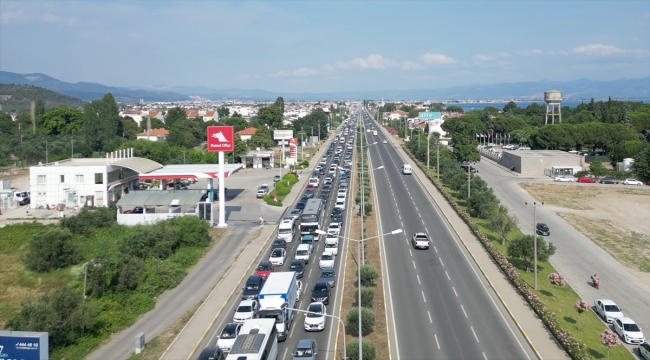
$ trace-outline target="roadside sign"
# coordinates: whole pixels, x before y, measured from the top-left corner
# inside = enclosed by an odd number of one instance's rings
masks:
[[[286,140],[292,138],[293,138],[293,130],[274,130],[273,136],[274,140]]]
[[[419,112],[419,113],[418,117],[421,119],[441,119],[441,113],[439,112]]]
[[[225,151],[234,151],[234,126],[207,126],[207,140],[208,138],[207,150],[212,152]]]

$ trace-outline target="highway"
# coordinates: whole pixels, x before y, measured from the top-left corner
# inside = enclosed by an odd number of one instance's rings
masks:
[[[305,332],[304,327],[304,320],[305,314],[296,312],[287,339],[279,344],[279,359],[290,359],[292,353],[296,348],[298,341],[302,339],[316,339],[320,359],[335,359],[334,354],[337,320],[327,317],[324,331],[318,332]],[[299,279],[302,283],[302,293],[297,307],[305,311],[310,303],[312,289],[319,278],[321,271],[318,265],[319,259],[325,245],[324,236],[320,236],[320,240],[317,242],[309,264],[306,265],[303,278]],[[208,346],[214,346],[225,324],[232,322],[234,311],[241,300],[241,288],[245,285],[241,283],[238,287],[220,315],[206,334],[193,358],[196,358],[202,349]],[[335,261],[335,269],[337,277],[336,285],[332,289],[333,294],[327,306],[327,314],[333,314],[338,316],[340,309],[340,291],[343,274],[343,259],[347,250],[348,242],[341,239],[339,243],[338,254]],[[324,210],[321,225],[321,230],[326,230],[330,222],[330,215],[335,201],[338,188],[338,175],[333,180],[333,186]],[[288,271],[288,267],[295,256],[295,252],[300,240],[300,231],[298,230],[292,242],[287,244],[287,258],[283,266],[275,267],[274,271]],[[344,221],[340,236],[347,236],[350,211],[346,210],[343,217]],[[270,254],[270,242],[258,261],[267,260]],[[318,199],[325,176],[320,176],[320,182],[314,197]],[[354,146],[354,142],[350,145],[346,144],[341,157],[341,163],[347,149]],[[352,206],[351,191],[348,191],[348,199],[345,206]],[[327,162],[326,169],[331,165],[334,156],[333,151]],[[327,146],[323,145],[320,153],[321,159]],[[303,173],[303,176],[311,176],[311,172]],[[290,210],[296,204],[287,204]],[[338,348],[339,354],[343,350]],[[338,131],[343,131],[341,126]],[[353,159],[357,156],[353,153]],[[296,188],[295,191],[303,191]],[[300,195],[295,201],[299,201]],[[332,136],[337,133],[333,131]]]
[[[387,272],[385,279],[389,312],[391,359],[535,359],[534,355],[490,288],[482,277],[435,205],[414,175],[402,175],[401,166],[405,162],[394,147],[391,139],[384,145],[385,134],[368,114],[364,113],[364,122],[366,127],[377,129],[378,136],[364,130],[362,135],[367,137],[370,151],[371,168],[385,167],[383,171],[373,171],[373,190],[377,200],[376,210],[380,220],[379,234],[402,228],[403,234],[387,236],[382,242]],[[431,248],[427,250],[414,250],[409,242],[414,232],[426,232],[431,238]]]

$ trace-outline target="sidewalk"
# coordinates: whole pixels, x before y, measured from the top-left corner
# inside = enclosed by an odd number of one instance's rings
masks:
[[[452,227],[471,256],[504,306],[510,316],[516,324],[530,346],[540,359],[563,359],[569,357],[555,340],[552,335],[544,326],[541,321],[513,286],[468,227],[437,189],[427,178],[425,174],[418,166],[413,166],[413,172]],[[411,159],[399,145],[395,147],[404,159]],[[397,141],[391,135],[386,132],[387,136],[397,145]]]

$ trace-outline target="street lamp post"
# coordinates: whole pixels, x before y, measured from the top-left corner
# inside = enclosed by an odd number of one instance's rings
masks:
[[[437,144],[437,157],[436,161],[437,169],[436,168],[437,177],[438,181],[440,181],[439,158],[440,142],[440,139],[438,139]]]
[[[284,303],[281,307],[282,311],[287,309],[298,312],[308,314],[312,313],[311,312],[299,309],[288,307],[288,303]],[[345,328],[345,326],[341,318],[334,315],[325,314],[321,314],[327,317],[330,317],[338,320],[339,324],[344,328]],[[346,347],[347,349],[345,336],[344,334],[343,339],[344,343],[343,352],[343,360],[347,359]]]
[[[538,202],[532,202],[531,204],[533,207],[533,227],[534,249],[534,290],[538,290],[538,277],[537,260],[538,262],[537,242],[536,219],[536,206],[545,204],[543,203],[545,202],[536,203]],[[525,201],[525,205],[529,205],[529,203]]]
[[[397,229],[390,232],[383,234],[360,240],[348,238],[340,235],[337,237],[350,241],[354,241],[358,243],[358,252],[357,256],[358,268],[358,307],[358,332],[359,350],[359,354],[358,359],[361,360],[362,358],[362,322],[361,299],[361,267],[362,263],[360,262],[361,250],[363,246],[365,241],[389,235],[402,233],[402,229]],[[320,230],[316,230],[316,234],[327,235],[325,231]]]

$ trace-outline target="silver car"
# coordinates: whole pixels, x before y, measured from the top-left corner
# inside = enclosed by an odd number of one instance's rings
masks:
[[[295,351],[293,354],[293,360],[316,360],[318,352],[317,351],[317,345],[316,340],[312,339],[303,339],[299,341]]]

